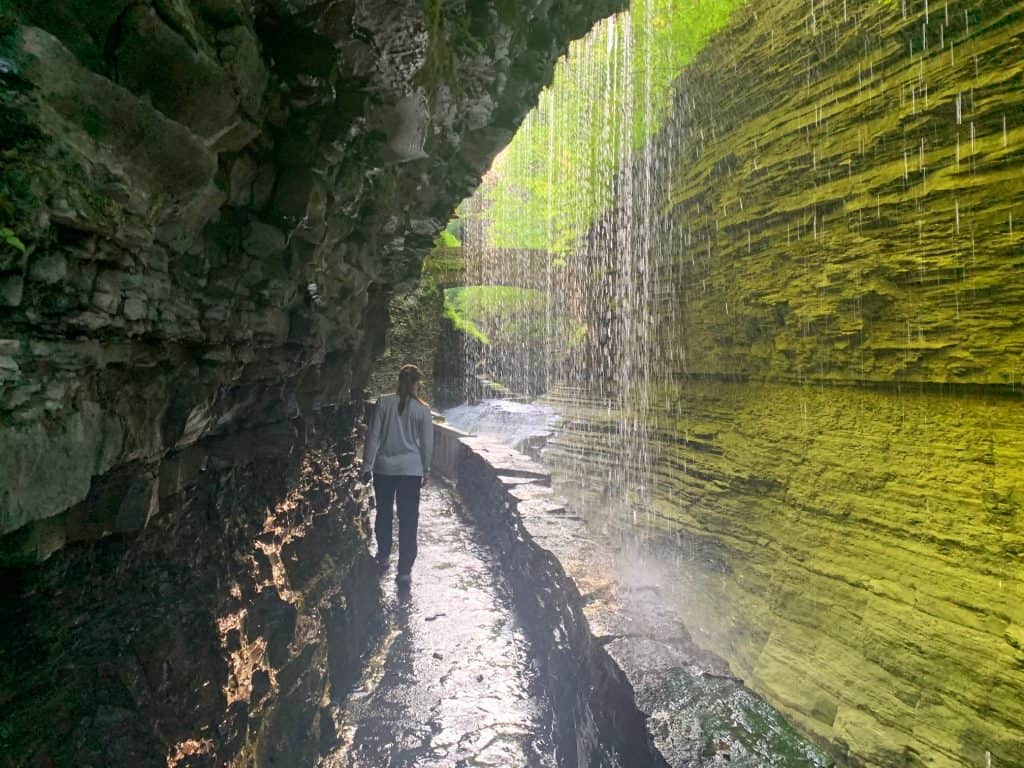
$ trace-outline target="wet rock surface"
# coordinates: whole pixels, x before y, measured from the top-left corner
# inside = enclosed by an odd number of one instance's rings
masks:
[[[342,672],[369,638],[377,603],[349,600],[363,583],[353,553],[365,544],[365,525],[341,525],[332,551],[297,533],[333,509],[357,520],[358,494],[344,481],[324,509],[278,507],[302,489],[301,476],[287,469],[308,449],[311,423],[336,410],[356,410],[375,358],[384,346],[389,298],[415,283],[434,237],[517,127],[569,42],[623,2],[568,0],[522,2],[160,0],[50,3],[15,0],[0,7],[0,518],[0,564],[29,570],[9,580],[10,613],[22,622],[4,642],[0,760],[77,765],[190,765],[267,760],[303,765],[335,743],[328,692],[352,684]],[[351,414],[322,426],[340,456],[353,447]],[[290,521],[282,540],[260,538],[268,507]],[[101,663],[117,678],[112,690],[90,682]],[[217,621],[230,614],[242,624],[223,630]],[[338,617],[355,611],[365,619],[348,624]],[[234,657],[261,661],[234,670]],[[180,659],[174,672],[153,660]],[[92,550],[105,553],[92,573]]]
[[[311,446],[297,454],[204,473],[202,482],[190,493],[162,500],[166,511],[140,536],[111,536],[100,542],[69,546],[39,567],[2,573],[0,645],[0,767],[71,766],[78,768],[134,768],[226,765],[243,753],[242,765],[310,765],[337,744],[333,691],[347,691],[360,674],[360,657],[373,640],[378,615],[379,587],[364,540],[368,520],[353,469],[344,467],[333,451]]]
[[[524,510],[524,524],[539,545],[555,554],[580,592],[591,631],[632,684],[638,706],[648,718],[648,727],[659,751],[671,766],[817,767],[834,765],[829,755],[797,734],[781,714],[749,689],[723,659],[697,645],[673,602],[676,594],[672,570],[635,539],[603,531],[599,520],[563,510],[545,510],[529,504]]]
[[[1004,396],[980,393],[871,391],[857,388],[800,389],[783,385],[690,382],[680,413],[659,412],[648,437],[652,462],[649,498],[621,500],[586,478],[609,478],[621,471],[620,452],[593,439],[610,432],[621,415],[572,392],[549,398],[566,416],[543,456],[562,488],[597,526],[613,531],[643,529],[650,564],[671,574],[659,581],[661,600],[674,604],[701,644],[727,659],[733,670],[804,732],[830,744],[847,763],[888,767],[910,751],[929,756],[937,766],[984,765],[988,751],[994,764],[1024,765],[1024,699],[1017,694],[993,697],[992,691],[1019,692],[1024,684],[1021,649],[1012,632],[1024,619],[1019,498],[1007,489],[1020,486],[1022,411]]]
[[[394,587],[394,564],[382,574],[388,596],[385,601],[386,628],[383,643],[369,663],[363,679],[352,693],[342,718],[343,735],[348,746],[324,762],[332,768],[408,768],[412,766],[514,766],[548,768],[556,765],[551,734],[551,714],[534,662],[534,651],[514,613],[508,589],[494,555],[449,489],[432,485],[424,491],[420,519],[419,553],[410,587]]]
[[[568,42],[621,3],[568,0],[508,4],[366,0],[325,3],[218,0],[44,4],[15,0],[0,12],[0,226],[16,234],[24,249],[0,240],[0,473],[0,535],[21,531],[0,552],[7,560],[43,558],[77,536],[62,525],[64,511],[87,500],[96,479],[117,471],[150,483],[168,453],[208,437],[268,428],[350,398],[366,384],[374,358],[383,348],[390,294],[415,284],[435,236],[514,131]],[[116,504],[91,504],[97,534],[142,528],[151,514],[113,515],[132,482],[118,484]]]
[[[556,737],[563,765],[592,765],[613,766],[636,765],[659,766],[666,765],[649,736],[642,712],[637,708],[630,682],[605,652],[589,628],[580,595],[553,553],[537,545],[523,522],[528,510],[559,514],[565,507],[552,495],[545,470],[526,456],[491,440],[461,436],[456,430],[446,430],[440,443],[451,442],[458,446],[457,457],[450,465],[458,478],[459,491],[499,555],[518,608],[537,652],[545,684],[556,713]]]

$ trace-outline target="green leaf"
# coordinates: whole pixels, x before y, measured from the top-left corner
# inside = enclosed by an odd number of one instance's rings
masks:
[[[27,249],[23,242],[9,229],[4,227],[0,227],[0,238],[9,245],[22,253],[26,253]]]

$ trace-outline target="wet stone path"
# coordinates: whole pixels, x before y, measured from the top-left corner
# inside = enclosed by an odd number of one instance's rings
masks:
[[[381,576],[385,589],[388,624],[380,649],[370,662],[363,679],[349,697],[345,717],[343,740],[348,745],[327,762],[333,768],[375,768],[501,766],[554,767],[550,710],[539,694],[530,647],[511,609],[504,583],[486,546],[446,488],[431,484],[422,494],[418,553],[411,587],[396,587],[394,565],[398,547],[396,539],[391,566]]]

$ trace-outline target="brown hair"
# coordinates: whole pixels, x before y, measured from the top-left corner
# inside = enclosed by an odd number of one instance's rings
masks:
[[[417,396],[413,396],[413,385],[422,380],[422,375],[420,370],[416,365],[408,364],[400,369],[398,377],[398,394],[400,399],[399,408],[399,413],[404,413],[406,407],[409,399],[413,397],[422,404],[426,405],[425,401]]]

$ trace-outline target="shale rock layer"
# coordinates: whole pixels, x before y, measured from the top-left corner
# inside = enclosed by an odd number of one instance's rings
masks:
[[[437,0],[11,0],[0,8],[0,563],[24,571],[4,572],[5,613],[21,618],[4,639],[0,762],[15,765],[310,765],[335,742],[331,710],[372,627],[378,601],[362,589],[365,522],[349,473],[352,427],[374,358],[383,346],[391,295],[413,285],[437,233],[513,132],[569,42],[622,2]]]
[[[1020,450],[1023,286],[1019,220],[1024,197],[1021,62],[1024,11],[1013,3],[786,2],[745,4],[679,79],[673,112],[644,159],[655,156],[659,230],[651,260],[658,295],[650,297],[651,337],[629,342],[652,352],[633,369],[648,372],[651,384],[622,412],[580,405],[587,395],[568,389],[554,395],[568,418],[547,456],[562,477],[603,478],[634,478],[632,513],[678,545],[680,581],[691,588],[683,609],[690,627],[748,683],[852,765],[901,766],[1018,765],[1024,763],[1024,612],[1024,454]],[[641,440],[651,466],[623,472]],[[591,498],[591,510],[611,506],[607,498]]]
[[[763,376],[790,381],[882,382],[907,381],[1019,386],[1024,376],[1024,286],[1020,266],[1024,196],[1024,132],[1020,59],[1024,12],[1018,5],[999,2],[948,3],[929,12],[927,4],[902,14],[899,4],[868,2],[828,3],[812,10],[800,2],[751,3],[680,78],[675,109],[658,151],[668,150],[677,172],[662,185],[673,232],[661,281],[674,355],[669,364],[688,374]]]
[[[0,686],[3,708],[0,732],[0,766],[30,765],[116,767],[225,765],[312,765],[338,742],[336,692],[344,693],[360,674],[360,657],[373,641],[380,597],[376,571],[362,542],[367,534],[366,499],[356,490],[355,468],[342,469],[331,445],[312,444],[288,457],[267,451],[256,461],[221,471],[209,470],[192,489],[161,501],[162,511],[145,531],[134,537],[113,536],[93,545],[66,548],[41,565],[5,575],[3,614],[9,618],[0,634]]]
[[[1024,424],[1003,398],[913,393],[893,394],[855,389],[691,382],[675,409],[659,413],[648,437],[652,455],[651,494],[634,512],[653,538],[675,552],[679,611],[699,643],[723,656],[746,683],[851,765],[960,766],[984,760],[987,751],[996,764],[1017,765],[1024,757],[1024,710],[1021,706],[1024,585],[1020,576],[1024,545],[1019,484],[1024,459],[1017,438]],[[557,478],[615,476],[623,450],[615,437],[618,415],[599,404],[582,409],[576,394],[561,403],[568,420],[545,454]],[[587,498],[587,509],[619,509],[597,495]]]

